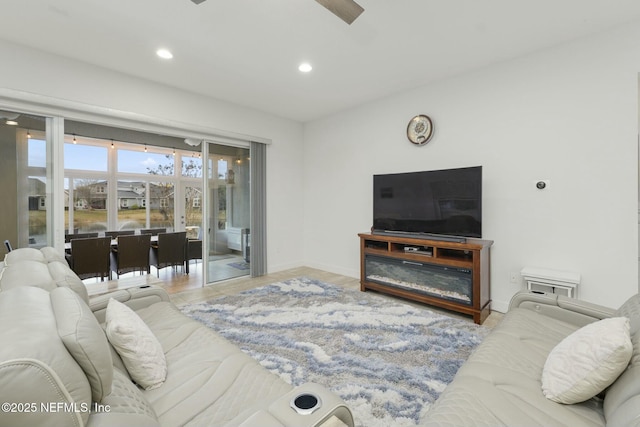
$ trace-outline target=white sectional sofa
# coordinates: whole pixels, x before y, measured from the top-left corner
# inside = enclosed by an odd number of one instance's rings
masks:
[[[537,426],[639,427],[640,420],[640,295],[635,295],[617,310],[558,295],[523,292],[515,295],[504,318],[474,352],[429,411],[423,425],[431,427],[490,426],[532,427]],[[542,392],[542,377],[546,362],[555,347],[573,333],[600,320],[614,317],[630,318],[630,361],[619,377],[603,392],[580,403],[564,404],[548,399]],[[568,361],[572,362],[571,351],[575,351],[576,365],[580,355],[595,356],[598,348],[570,348]]]
[[[0,399],[3,405],[0,415],[0,425],[5,426],[253,426],[273,427],[294,426],[354,426],[352,414],[340,398],[318,384],[306,384],[295,388],[268,371],[234,345],[208,328],[180,313],[159,287],[134,288],[89,300],[84,286],[68,267],[62,257],[49,247],[42,250],[20,249],[9,253],[5,259],[0,280]],[[103,323],[110,296],[120,300],[133,309],[160,344],[166,364],[166,379],[156,388],[144,389],[133,380],[126,363],[110,342]]]

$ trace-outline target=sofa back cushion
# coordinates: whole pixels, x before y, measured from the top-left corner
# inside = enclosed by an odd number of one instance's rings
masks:
[[[50,291],[58,287],[68,287],[75,291],[87,304],[89,300],[86,288],[82,282],[69,266],[61,253],[51,247],[45,247],[39,250],[32,248],[21,248],[11,251],[5,256],[4,267],[0,275],[0,290],[5,290],[21,286],[35,286]]]
[[[630,332],[633,349],[632,357],[628,367],[616,381],[607,391],[604,401],[604,413],[607,421],[607,425],[626,426],[636,422],[638,417],[638,407],[640,407],[640,294],[636,294],[624,303],[617,311],[615,316],[623,316],[629,318],[630,322]]]
[[[31,260],[23,260],[10,264],[5,264],[0,281],[0,289],[5,290],[11,289],[16,287],[31,286],[41,288],[48,291],[54,289],[56,285],[49,272],[47,264],[39,261]]]
[[[110,348],[105,333],[90,309],[80,297],[68,287],[59,287],[50,292],[51,301],[57,324],[57,331],[65,346],[69,352],[84,371],[91,386],[93,400],[100,403],[106,395],[111,393],[113,374],[113,365]]]
[[[66,264],[66,260],[64,254],[56,249],[52,247],[47,246],[39,249],[45,258],[47,262],[51,262],[56,261],[62,262]]]
[[[91,403],[91,388],[84,372],[67,350],[58,335],[56,321],[51,304],[49,292],[39,288],[24,286],[0,292],[0,341],[0,401],[15,405],[16,410],[20,408],[20,412],[0,411],[0,425],[23,426],[48,426],[52,425],[81,426],[87,422]],[[44,411],[40,405],[54,405],[50,411]],[[34,405],[28,408],[16,406],[25,404]]]
[[[5,265],[9,266],[26,260],[39,262],[44,263],[46,262],[46,257],[44,253],[40,250],[33,248],[18,248],[6,254],[4,260]]]
[[[81,297],[84,302],[88,304],[89,299],[86,287],[78,276],[73,272],[65,261],[52,261],[47,264],[50,276],[57,287],[68,287]]]

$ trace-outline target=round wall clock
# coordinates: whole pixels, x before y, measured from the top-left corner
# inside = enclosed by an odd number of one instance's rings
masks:
[[[410,141],[414,144],[419,145],[424,145],[429,141],[433,134],[433,124],[431,120],[428,116],[424,115],[417,115],[411,119],[407,127],[407,136]]]

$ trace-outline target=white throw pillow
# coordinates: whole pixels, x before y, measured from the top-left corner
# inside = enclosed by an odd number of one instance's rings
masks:
[[[167,365],[163,350],[157,338],[140,317],[129,307],[111,297],[106,310],[106,333],[110,342],[120,356],[131,377],[138,385],[147,390],[159,387],[165,381],[167,373]]]
[[[581,402],[592,398],[614,382],[628,365],[632,354],[632,344],[630,338],[630,323],[627,317],[615,317],[601,320],[587,325],[576,331],[557,344],[547,357],[542,374],[542,390],[545,397],[558,403],[571,404]]]

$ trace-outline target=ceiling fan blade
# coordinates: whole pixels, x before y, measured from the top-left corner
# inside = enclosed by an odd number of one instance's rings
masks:
[[[359,4],[352,0],[315,0],[337,16],[350,25],[355,19],[359,17],[364,10]]]

